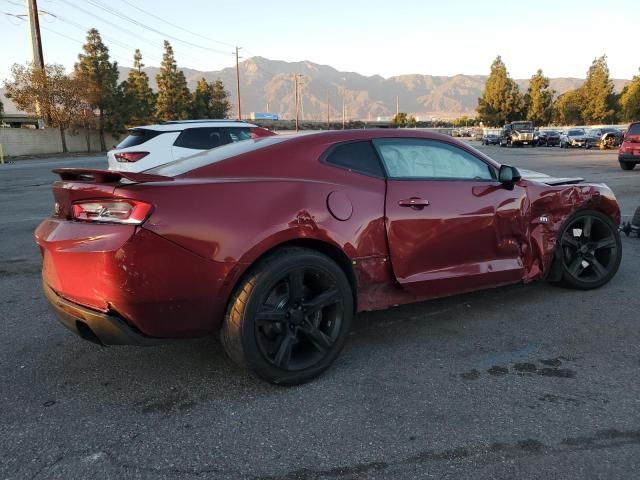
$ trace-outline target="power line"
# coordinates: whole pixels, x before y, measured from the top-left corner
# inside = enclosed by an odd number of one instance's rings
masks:
[[[191,31],[171,22],[166,20],[161,17],[154,14],[133,4],[127,0],[120,0],[124,3],[137,10],[162,22],[192,35],[196,36],[214,43],[217,43],[229,47],[234,48],[234,45],[224,42],[209,38],[196,32]]]
[[[103,4],[97,0],[87,0],[89,4],[94,6],[121,19],[128,21],[142,28],[162,36],[193,47],[198,48],[222,55],[227,55],[230,53],[196,44],[172,35],[166,33],[144,24]],[[66,0],[62,0],[66,3],[70,3]]]
[[[70,25],[75,28],[84,32],[90,30],[86,26],[73,21],[52,12],[41,10],[40,9],[40,13],[47,14],[57,20]],[[102,35],[100,36],[109,42],[109,43],[119,47],[124,50],[131,51],[131,46],[125,43],[106,35]],[[157,62],[161,62],[160,58],[153,55],[145,54],[145,57]]]

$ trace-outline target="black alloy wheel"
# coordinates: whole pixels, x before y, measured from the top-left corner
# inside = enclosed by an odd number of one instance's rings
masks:
[[[343,317],[343,303],[330,275],[325,271],[309,266],[300,266],[292,269],[281,277],[269,292],[255,315],[254,329],[259,349],[267,362],[280,369],[287,371],[296,371],[315,366],[318,362],[322,360],[338,339]]]
[[[320,374],[335,360],[345,343],[354,312],[352,291],[349,282],[340,267],[325,255],[315,251],[297,247],[285,249],[259,263],[241,286],[230,303],[222,331],[222,342],[229,356],[238,363],[248,367],[260,377],[272,383],[291,385],[305,382]]]
[[[584,289],[598,288],[608,282],[618,270],[622,254],[621,242],[618,230],[609,217],[597,211],[584,210],[572,217],[565,226],[559,239],[559,244],[561,251],[564,283],[573,288]]]

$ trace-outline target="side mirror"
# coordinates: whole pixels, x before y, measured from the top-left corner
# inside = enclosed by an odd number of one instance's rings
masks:
[[[521,175],[517,168],[511,166],[505,165],[501,165],[499,171],[498,178],[499,182],[503,184],[507,189],[513,189],[515,183],[521,179]]]

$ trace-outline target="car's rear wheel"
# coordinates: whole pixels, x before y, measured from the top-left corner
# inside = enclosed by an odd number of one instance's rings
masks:
[[[311,380],[328,368],[342,350],[348,334],[354,311],[352,290],[348,280],[339,266],[325,255],[312,250],[297,247],[284,249],[266,258],[254,267],[238,287],[229,304],[221,332],[222,343],[229,356],[237,363],[248,368],[257,375],[268,382],[286,385],[298,384]]]
[[[620,264],[622,253],[621,241],[618,230],[610,218],[602,213],[591,210],[585,210],[576,214],[568,221],[563,229],[559,238],[563,273],[563,283],[571,287],[584,290],[597,288],[607,283],[616,273]]]
[[[628,162],[624,162],[620,161],[620,166],[623,170],[630,171],[628,170],[633,170],[636,164],[634,163]]]

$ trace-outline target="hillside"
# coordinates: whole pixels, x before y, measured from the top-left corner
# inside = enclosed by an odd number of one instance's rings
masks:
[[[475,107],[487,77],[482,75],[437,76],[418,74],[413,74],[384,78],[380,76],[365,76],[352,72],[341,72],[329,66],[316,64],[308,61],[289,62],[253,57],[240,63],[242,107],[244,117],[253,111],[269,111],[279,113],[283,119],[294,117],[293,73],[303,74],[302,101],[301,109],[304,119],[325,120],[327,113],[327,94],[330,102],[331,117],[335,120],[341,118],[343,93],[348,117],[352,119],[373,120],[377,117],[395,115],[397,95],[400,109],[423,119],[432,117],[449,118],[465,115],[475,115]],[[183,69],[190,89],[194,89],[198,79],[203,77],[210,81],[220,78],[231,93],[235,113],[235,68],[227,68],[219,71],[204,72],[190,69]],[[559,94],[578,87],[584,80],[576,78],[552,78],[551,85]],[[153,89],[158,67],[146,67]],[[4,96],[1,88],[0,93],[7,112],[15,111],[14,107]],[[627,80],[614,80],[616,91],[621,90]],[[516,80],[522,91],[527,89],[528,79]],[[129,69],[120,68],[121,80],[125,79]]]

